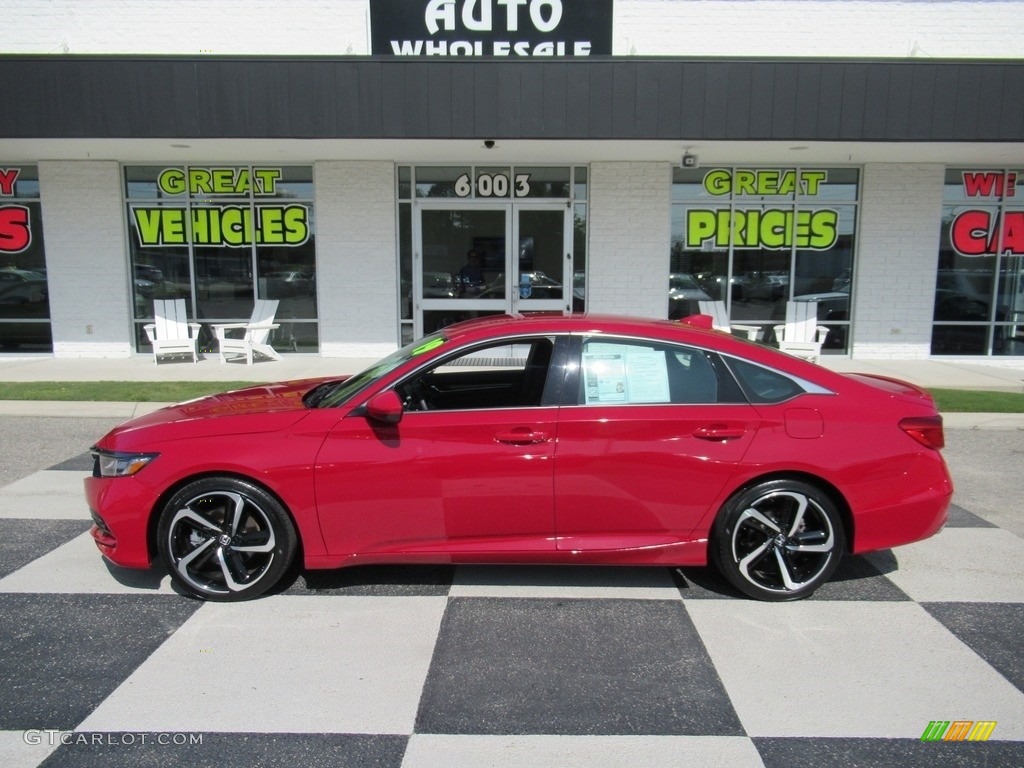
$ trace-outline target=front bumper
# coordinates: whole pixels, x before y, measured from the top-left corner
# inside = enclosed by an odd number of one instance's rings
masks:
[[[131,477],[108,478],[96,477],[87,477],[84,482],[86,498],[94,523],[90,533],[102,555],[116,565],[129,568],[149,568],[153,561],[149,538],[149,521],[157,499],[151,490]]]

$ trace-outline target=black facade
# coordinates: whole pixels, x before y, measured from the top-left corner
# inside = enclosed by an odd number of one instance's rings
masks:
[[[8,56],[0,58],[0,82],[5,82],[4,109],[0,111],[0,138],[97,138],[444,139],[475,138],[559,140],[719,140],[891,142],[1011,142],[1024,140],[1024,61],[934,60],[789,60],[609,58],[564,61],[508,60],[408,60],[378,57],[338,58]]]

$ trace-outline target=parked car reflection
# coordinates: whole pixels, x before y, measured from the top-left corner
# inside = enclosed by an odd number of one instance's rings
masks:
[[[711,299],[707,292],[703,290],[693,275],[688,273],[671,273],[669,281],[669,319],[677,320],[683,317],[699,313],[699,308],[697,302]]]
[[[47,283],[45,279],[28,279],[23,281],[0,284],[0,342],[6,349],[26,345],[51,345],[51,334],[49,320],[49,304]],[[2,322],[10,320],[35,320],[43,322]]]

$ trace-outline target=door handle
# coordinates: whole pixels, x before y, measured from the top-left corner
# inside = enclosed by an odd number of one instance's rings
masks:
[[[500,432],[494,437],[497,442],[515,445],[526,445],[546,442],[548,438],[547,433],[534,431],[527,428],[516,428],[506,431]]]
[[[713,424],[706,426],[697,428],[692,435],[699,439],[713,441],[725,441],[742,438],[745,434],[746,430],[740,426],[732,426],[724,424]]]

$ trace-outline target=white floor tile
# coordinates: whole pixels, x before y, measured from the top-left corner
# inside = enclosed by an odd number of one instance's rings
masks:
[[[88,473],[50,470],[43,470],[0,488],[0,518],[57,519],[70,519],[89,520],[89,509],[85,498],[83,482]]]
[[[496,768],[528,766],[535,768],[617,768],[624,766],[701,766],[705,768],[763,768],[763,763],[751,741],[743,737],[646,736],[462,736],[416,734],[410,739],[401,768]]]
[[[239,604],[206,604],[169,639],[79,726],[79,730],[187,731],[410,734],[447,598],[305,597],[276,596]]]
[[[782,604],[706,600],[686,604],[747,733],[752,736],[795,736],[919,738],[930,720],[997,720],[1000,739],[1024,739],[1024,695],[915,603],[805,602]]]
[[[157,569],[144,570],[126,569],[109,564],[100,554],[91,536],[86,532],[17,570],[0,580],[0,593],[142,594],[171,593],[170,578]]]
[[[948,528],[932,538],[892,550],[886,557],[896,556],[898,570],[885,573],[887,577],[915,601],[1024,602],[1024,539],[999,528]],[[869,559],[882,557],[868,554]]]
[[[0,764],[6,768],[34,768],[42,763],[60,744],[63,731],[32,729],[23,731],[0,731]]]

